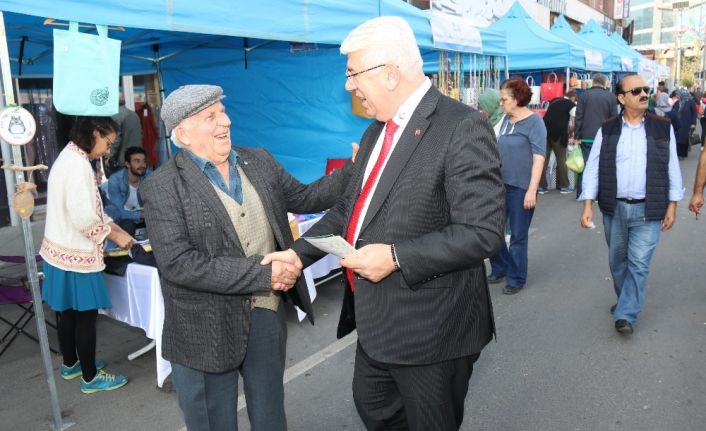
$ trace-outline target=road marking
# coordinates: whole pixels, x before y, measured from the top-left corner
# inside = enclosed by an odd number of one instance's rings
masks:
[[[357,341],[357,331],[353,332],[342,338],[332,343],[324,348],[285,370],[284,377],[284,385],[300,376],[353,344]],[[243,410],[246,406],[246,402],[244,396],[239,396],[237,411]],[[187,431],[187,427],[182,427],[178,431]]]

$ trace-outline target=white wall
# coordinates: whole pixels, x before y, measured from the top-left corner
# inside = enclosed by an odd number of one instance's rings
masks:
[[[580,22],[585,23],[590,19],[592,19],[600,24],[605,21],[604,14],[601,12],[585,4],[578,0],[567,0],[566,5],[566,14],[568,17]]]

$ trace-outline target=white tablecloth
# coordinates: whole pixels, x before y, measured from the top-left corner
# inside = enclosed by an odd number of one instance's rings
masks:
[[[171,372],[171,366],[169,362],[163,359],[161,352],[162,342],[162,330],[164,319],[164,304],[158,272],[156,268],[133,263],[127,266],[126,274],[122,277],[106,274],[104,276],[113,307],[102,311],[103,314],[132,326],[142,328],[145,332],[146,336],[154,341],[156,345],[157,386],[162,387],[164,381]],[[340,268],[338,256],[327,255],[303,271],[307,286],[313,302],[316,297],[316,289],[314,279],[326,276],[334,269]],[[316,218],[298,223],[301,235],[320,219]],[[300,321],[305,318],[305,314],[297,308],[298,316]]]
[[[158,272],[154,267],[133,263],[127,266],[126,274],[122,277],[106,274],[104,276],[113,307],[102,311],[106,315],[129,325],[143,329],[147,337],[155,341],[156,349],[156,361],[158,386],[162,387],[164,381],[171,372],[171,366],[169,362],[163,359],[161,352],[162,331],[164,319],[164,304]]]

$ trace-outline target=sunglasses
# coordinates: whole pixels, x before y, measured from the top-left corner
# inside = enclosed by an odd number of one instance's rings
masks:
[[[639,96],[643,91],[645,94],[649,94],[650,88],[651,87],[646,86],[642,86],[640,87],[636,87],[630,90],[628,90],[621,93],[624,94],[630,93],[634,96]]]

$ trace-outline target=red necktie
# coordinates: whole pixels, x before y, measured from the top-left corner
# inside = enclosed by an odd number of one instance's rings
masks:
[[[393,120],[389,120],[386,124],[385,135],[380,153],[367,179],[364,184],[358,197],[356,200],[353,211],[350,218],[346,234],[346,240],[354,246],[355,234],[363,208],[368,199],[370,193],[378,178],[383,165],[391,149],[394,135],[399,126]],[[346,268],[345,273],[349,283],[350,288],[354,293],[354,275],[351,269]]]

